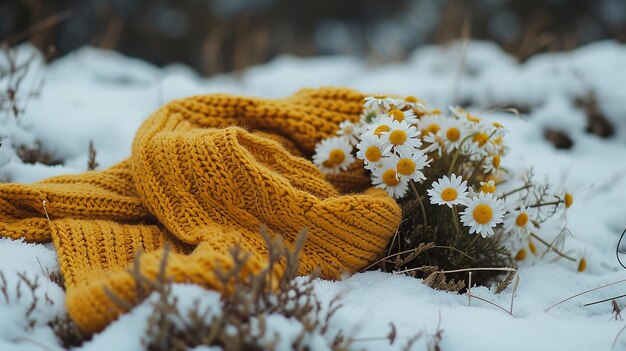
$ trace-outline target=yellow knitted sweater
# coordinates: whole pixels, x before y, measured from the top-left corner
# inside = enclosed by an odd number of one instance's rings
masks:
[[[171,243],[174,252],[168,259],[166,273],[173,281],[194,283],[220,290],[214,271],[217,264],[225,268],[233,264],[228,249],[237,244],[252,255],[245,270],[252,274],[263,268],[267,258],[266,244],[259,233],[260,226],[266,225],[271,235],[281,235],[289,246],[302,228],[308,228],[309,235],[302,252],[299,273],[308,274],[319,267],[324,278],[338,278],[343,273],[361,269],[381,253],[401,218],[400,208],[384,191],[372,188],[360,193],[370,182],[357,163],[345,174],[325,178],[308,159],[319,141],[333,134],[343,120],[358,121],[364,96],[352,89],[323,88],[303,90],[285,99],[257,99],[226,95],[205,95],[174,101],[160,108],[145,121],[136,134],[131,157],[106,170],[52,178],[30,185],[0,183],[0,236],[37,242],[52,240],[57,248],[61,270],[67,291],[66,302],[70,316],[84,332],[91,333],[101,329],[125,311],[106,294],[105,289],[132,303],[137,303],[134,280],[127,270],[139,249],[144,251],[140,264],[141,273],[156,277],[165,243]],[[44,201],[50,220],[45,219]]]

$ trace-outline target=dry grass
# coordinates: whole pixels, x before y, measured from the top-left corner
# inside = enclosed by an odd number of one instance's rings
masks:
[[[54,301],[45,293],[42,300],[36,292],[41,286],[39,282],[39,275],[32,278],[23,273],[17,273],[18,281],[14,288],[10,287],[3,272],[0,271],[0,302],[7,305],[18,304],[24,299],[29,302],[24,313],[24,318],[27,322],[27,331],[32,331],[38,322],[35,317],[35,310],[43,308],[42,303],[49,307],[54,306]],[[79,346],[89,338],[80,332],[76,326],[67,315],[56,318],[48,323],[48,324],[55,334],[61,345],[65,348],[69,348]],[[24,336],[24,341],[32,343],[42,349],[46,350],[49,348],[41,346],[37,341]]]
[[[49,323],[50,328],[52,329],[56,336],[60,344],[63,348],[68,349],[81,346],[85,342],[90,340],[91,336],[86,335],[81,332],[73,321],[66,315],[56,318]]]
[[[146,299],[151,293],[157,296],[150,299],[151,310],[146,331],[142,341],[147,350],[186,350],[200,345],[211,346],[218,346],[225,350],[275,350],[281,337],[271,332],[268,326],[268,316],[282,316],[301,326],[301,332],[288,341],[292,350],[309,350],[308,340],[315,335],[321,335],[327,342],[327,346],[333,350],[347,350],[351,343],[351,339],[340,332],[334,334],[330,331],[329,324],[332,317],[341,306],[336,298],[325,307],[315,295],[313,285],[316,275],[297,280],[297,273],[299,254],[306,237],[304,231],[300,236],[293,251],[289,250],[279,238],[270,238],[266,230],[262,228],[261,233],[267,241],[269,252],[268,266],[257,275],[243,275],[245,265],[250,256],[240,248],[235,246],[230,252],[234,262],[233,268],[227,271],[215,269],[222,285],[231,287],[230,293],[222,295],[221,311],[202,309],[200,301],[194,301],[194,308],[187,310],[180,307],[177,298],[172,292],[172,283],[165,273],[168,251],[164,256],[157,279],[151,280],[141,274],[137,264],[130,272],[137,282],[138,293]],[[277,280],[273,273],[279,264],[285,271]],[[109,293],[112,299],[123,305],[113,294]],[[138,255],[136,262],[141,259]]]
[[[419,278],[423,278],[425,284],[436,289],[451,291],[461,291],[468,286],[468,276],[466,271],[453,272],[442,274],[442,271],[476,268],[495,267],[510,267],[514,265],[500,235],[487,238],[468,235],[465,231],[461,232],[452,227],[454,219],[450,217],[450,211],[445,211],[447,207],[424,206],[424,216],[419,215],[421,211],[420,201],[416,199],[410,199],[401,203],[404,217],[394,236],[388,245],[382,258],[369,267],[396,274],[403,273]],[[474,275],[474,282],[485,286],[491,283],[504,284],[498,279],[503,272],[496,270],[478,270]],[[428,218],[428,222],[424,225],[424,217]],[[422,204],[428,200],[422,197]],[[421,189],[420,193],[426,193],[425,189]]]
[[[53,51],[51,48],[40,63],[38,53],[33,53],[24,58],[18,58],[16,51],[5,42],[0,44],[2,48],[1,54],[3,63],[0,67],[0,121],[6,121],[10,118],[14,118],[18,126],[31,100],[39,97],[44,83],[42,70]],[[15,144],[11,139],[11,135],[0,135],[0,146],[4,144],[15,149],[18,156],[24,163],[31,164],[39,163],[47,165],[59,165],[64,162],[49,152],[38,142],[31,146]],[[29,74],[33,75],[32,83],[28,86],[25,79]]]
[[[92,171],[96,169],[99,165],[96,160],[97,152],[94,145],[93,141],[90,141],[89,146],[89,152],[88,156],[87,169],[88,171]]]

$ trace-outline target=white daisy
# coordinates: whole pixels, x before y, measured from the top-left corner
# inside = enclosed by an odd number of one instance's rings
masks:
[[[494,193],[496,190],[495,181],[491,180],[490,180],[486,182],[480,182],[481,187],[480,187],[479,191],[485,193]]]
[[[487,157],[484,159],[482,167],[486,174],[494,173],[494,175],[498,171],[500,167],[501,157],[499,154],[495,154]]]
[[[419,121],[417,117],[413,111],[411,110],[402,111],[398,109],[393,109],[388,113],[389,117],[393,118],[396,121],[401,122],[403,121],[410,125],[417,125],[418,121]]]
[[[470,155],[472,160],[476,161],[480,161],[482,158],[487,157],[490,153],[494,153],[495,149],[493,143],[489,142],[491,138],[488,134],[482,131],[475,131],[470,139],[461,146],[461,151],[463,154]]]
[[[347,139],[351,145],[356,145],[358,142],[358,136],[360,133],[360,126],[350,121],[347,120],[339,124],[339,128],[336,135],[343,137]]]
[[[400,122],[393,120],[389,126],[389,131],[381,133],[382,134],[381,138],[384,146],[391,145],[392,151],[397,152],[401,150],[411,151],[420,147],[422,143],[419,138],[419,133],[416,127],[412,126],[405,122]]]
[[[395,104],[397,108],[402,110],[407,109],[412,109],[425,110],[425,108],[424,103],[420,100],[413,96],[407,96],[403,99],[396,99],[396,100]]]
[[[372,173],[372,184],[377,187],[383,189],[391,196],[396,199],[404,197],[408,189],[408,178],[401,178],[393,166],[390,162],[385,162],[382,167],[375,169]]]
[[[479,130],[473,134],[471,140],[472,142],[477,144],[481,148],[486,148],[487,145],[490,139],[490,135],[483,131]]]
[[[533,225],[531,219],[531,214],[525,206],[523,206],[519,209],[510,211],[504,216],[504,230],[507,232],[516,234],[520,235],[529,233],[533,229]]]
[[[498,122],[494,122],[484,128],[488,131],[489,134],[494,133],[495,137],[502,136],[506,133],[506,129],[503,125]]]
[[[430,133],[435,134],[440,131],[444,116],[438,115],[426,115],[420,119],[418,123],[418,127],[421,132],[421,135],[424,136],[428,135]]]
[[[506,153],[507,149],[503,142],[503,136],[501,135],[496,136],[494,135],[489,141],[494,151],[494,153],[502,155]]]
[[[436,133],[429,133],[422,139],[424,142],[430,144],[422,150],[426,153],[435,153],[435,151],[440,158],[445,147],[444,140],[440,135],[440,131]]]
[[[426,179],[422,171],[427,166],[429,162],[425,154],[418,150],[406,151],[408,150],[403,150],[398,154],[400,155],[392,154],[383,159],[383,164],[387,165],[391,168],[395,168],[400,178],[406,178],[415,182],[419,182]]]
[[[462,108],[458,106],[454,107],[450,107],[450,110],[455,117],[461,120],[468,121],[474,123],[480,123],[481,119],[472,115],[468,112]]]
[[[431,204],[446,205],[452,208],[453,205],[465,205],[468,199],[467,197],[468,193],[467,181],[463,181],[461,176],[457,176],[453,173],[450,177],[444,176],[432,184],[432,189],[428,189],[427,192],[430,197]]]
[[[379,115],[373,118],[372,123],[368,127],[366,133],[371,133],[380,139],[384,133],[390,131],[392,122],[394,122],[392,118],[385,114],[386,115]]]
[[[366,97],[364,105],[365,108],[380,109],[384,110],[389,111],[395,103],[395,99],[385,96],[387,95],[383,95],[377,94],[379,95],[370,96]]]
[[[446,118],[442,120],[440,135],[443,141],[447,153],[451,153],[451,152],[459,147],[461,142],[470,134],[466,126],[465,122],[458,120],[454,118]]]
[[[331,138],[325,139],[316,145],[313,161],[325,174],[330,174],[337,173],[343,170],[347,170],[350,165],[355,161],[352,151],[353,148],[345,138],[341,137],[333,137]]]
[[[493,236],[494,234],[493,228],[499,223],[503,222],[503,216],[505,211],[503,201],[494,196],[492,193],[484,193],[480,192],[476,197],[470,198],[465,209],[461,215],[461,222],[466,226],[470,228],[470,234],[476,233],[481,235],[483,237]]]
[[[391,146],[384,147],[381,139],[377,137],[372,133],[366,132],[361,135],[361,141],[357,145],[357,152],[356,157],[364,161],[365,168],[369,170],[373,170],[381,165],[382,158],[390,153],[391,149]]]

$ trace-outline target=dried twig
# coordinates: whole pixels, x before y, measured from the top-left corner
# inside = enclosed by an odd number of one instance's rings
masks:
[[[550,306],[545,309],[544,308],[544,312],[548,312],[551,309],[563,303],[575,298],[597,290],[598,290],[611,286],[626,282],[626,278],[612,283],[606,284],[601,286],[586,290],[582,292],[573,295]]]
[[[96,160],[96,158],[97,152],[95,148],[92,139],[89,143],[89,154],[88,158],[87,169],[88,171],[92,171],[96,169],[99,165]]]

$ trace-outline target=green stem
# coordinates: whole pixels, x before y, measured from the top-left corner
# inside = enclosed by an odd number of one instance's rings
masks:
[[[426,212],[421,197],[418,192],[414,184],[414,182],[410,181],[409,182],[409,183],[417,198],[419,203],[422,214],[423,219],[423,223],[426,228],[428,225]]]
[[[484,161],[486,158],[486,156],[483,156],[479,163],[475,168],[472,174],[469,179],[468,183],[472,183]],[[494,130],[488,137],[485,141],[486,144],[496,132],[496,130]]]
[[[462,235],[459,222],[458,213],[455,205],[451,208],[453,220],[454,222],[455,228],[459,237]]]
[[[453,171],[457,160],[460,153],[460,145],[455,152],[451,164],[447,173],[448,177],[449,176],[451,175]]]
[[[486,158],[486,156],[484,156],[480,161],[469,178],[468,182],[469,184],[473,183],[474,179],[475,178],[483,163]]]
[[[576,259],[569,256],[556,249],[554,246],[547,242],[537,235],[531,232],[530,235],[537,240],[546,246],[560,256],[571,261],[575,262],[577,261]]]
[[[475,237],[470,246],[474,247],[476,243],[479,239],[480,238],[482,237],[480,233],[474,233]]]
[[[463,144],[469,139],[473,137],[473,134],[464,138],[459,145],[456,150],[452,161],[447,174],[449,176],[451,175],[453,171],[455,166]]]

